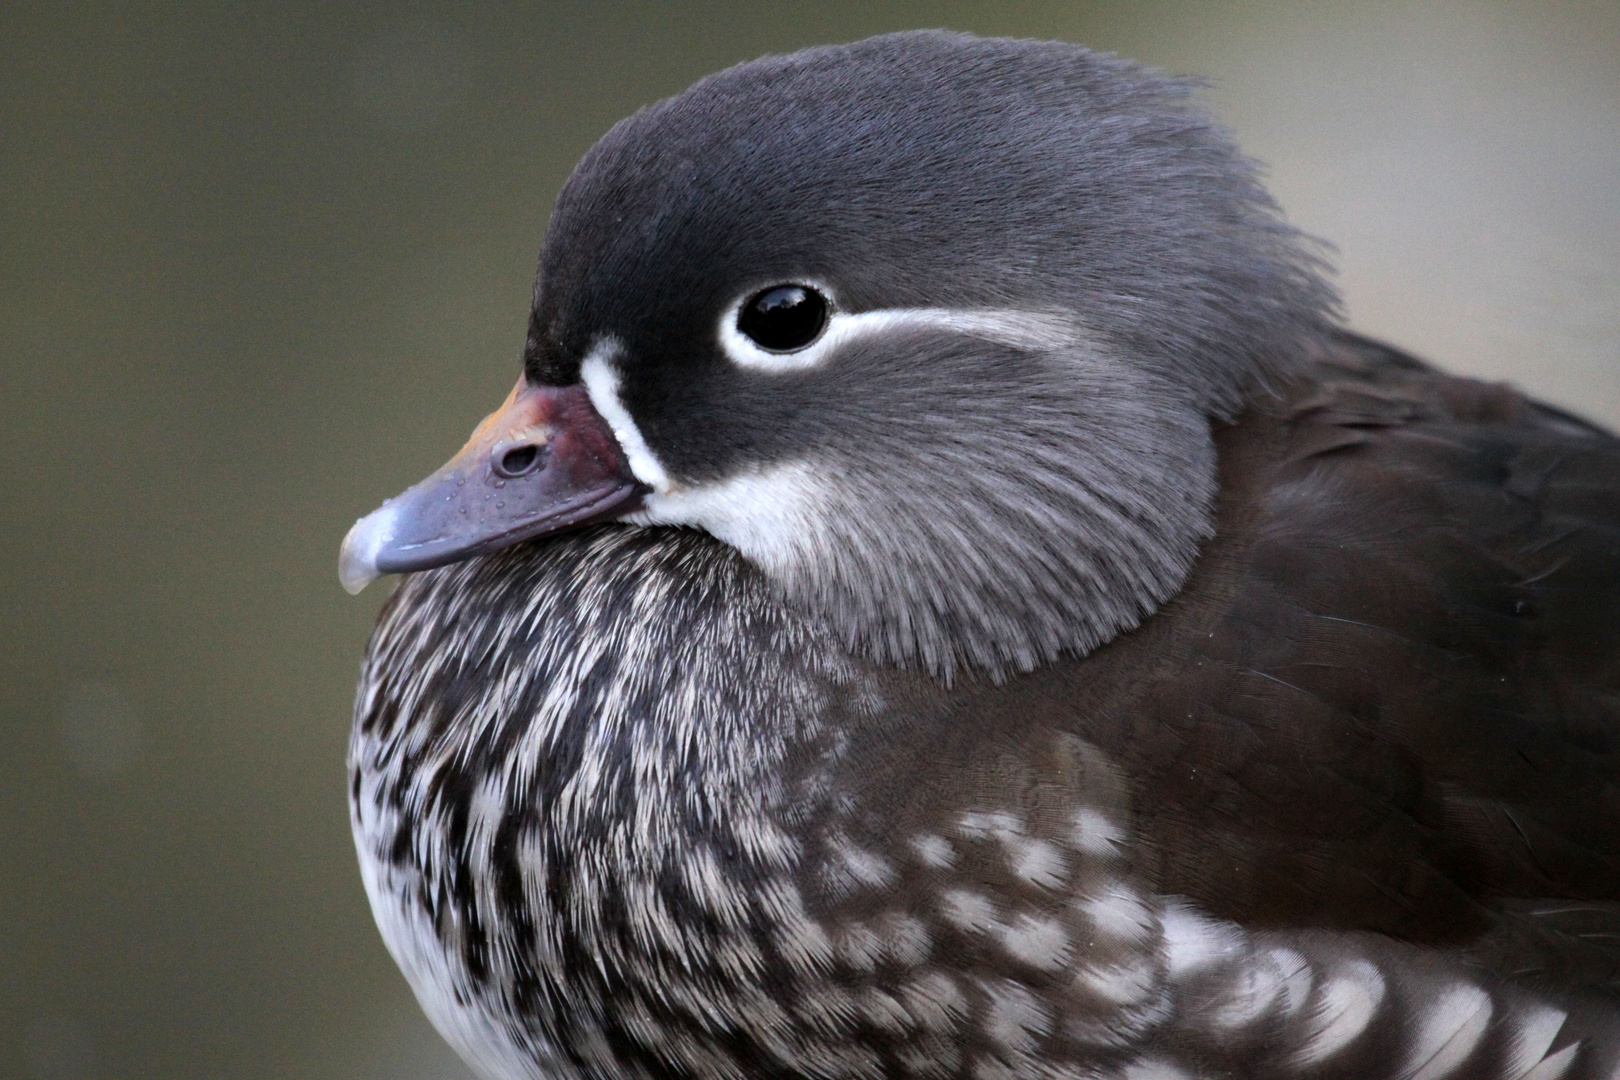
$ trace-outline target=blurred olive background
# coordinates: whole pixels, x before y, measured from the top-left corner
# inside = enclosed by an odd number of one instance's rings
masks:
[[[1271,171],[1273,188],[1295,222],[1338,245],[1351,322],[1454,369],[1513,381],[1614,425],[1620,411],[1620,4],[1048,3],[1006,4],[23,3],[0,4],[0,605],[0,1077],[461,1078],[468,1075],[421,1018],[371,926],[348,839],[343,764],[356,660],[386,585],[351,600],[335,581],[337,544],[351,520],[439,464],[515,378],[534,261],[552,199],[576,157],[617,118],[709,71],[758,54],[918,25],[1083,41],[1215,82],[1208,98]]]

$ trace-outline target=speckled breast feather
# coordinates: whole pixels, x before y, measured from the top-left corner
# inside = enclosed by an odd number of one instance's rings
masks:
[[[1478,951],[1425,948],[1371,932],[1237,923],[1192,898],[1166,893],[1162,815],[1125,770],[1110,727],[1006,716],[990,731],[962,718],[990,688],[956,688],[858,663],[785,606],[731,549],[690,530],[608,526],[407,578],[382,617],[362,679],[352,753],[354,826],[368,892],[386,941],[439,1029],[489,1077],[805,1078],[1244,1077],[1561,1080],[1610,1075],[1617,1047],[1613,1006],[1529,979],[1505,980]],[[1323,426],[1358,432],[1305,394],[1292,417],[1241,445],[1228,438],[1227,460],[1261,453],[1278,463],[1308,444],[1324,462]],[[1254,555],[1254,541],[1216,545],[1199,572],[1220,576]],[[1200,625],[1201,613],[1173,608],[1162,619]],[[1228,520],[1257,513],[1255,500],[1224,509]]]

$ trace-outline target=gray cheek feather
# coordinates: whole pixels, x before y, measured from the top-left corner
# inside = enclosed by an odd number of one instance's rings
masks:
[[[739,414],[771,395],[793,401],[792,420],[750,439],[756,459],[735,463],[732,476],[692,481],[685,490],[653,496],[638,520],[698,526],[735,547],[770,578],[794,606],[831,628],[850,650],[877,663],[919,668],[949,681],[963,669],[1000,680],[1068,653],[1081,655],[1139,623],[1182,585],[1210,528],[1216,464],[1209,419],[1185,392],[1107,352],[1073,329],[1044,341],[1013,342],[898,321],[891,327],[850,342],[815,370],[789,374],[746,372],[731,391]]]
[[[690,531],[609,526],[407,578],[384,614],[364,667],[351,752],[353,825],[368,893],[385,940],[436,1026],[490,1080],[777,1076],[784,1078],[1195,1077],[1217,1061],[1232,1074],[1301,1079],[1327,1070],[1377,1080],[1561,1080],[1587,1048],[1591,1025],[1556,1000],[1481,982],[1456,960],[1360,934],[1247,930],[1155,892],[1133,866],[1134,823],[1115,769],[1097,749],[1067,734],[1031,751],[1035,783],[1019,788],[996,773],[925,820],[902,826],[866,797],[871,777],[857,746],[915,722],[885,698],[882,680],[778,602],[767,585],[727,548]]]
[[[1162,380],[1085,346],[1024,356],[1015,387],[986,376],[1008,358],[980,342],[922,343],[888,347],[915,365],[851,359],[864,412],[828,423],[858,452],[807,454],[806,465],[822,477],[805,557],[776,574],[791,600],[827,619],[852,649],[879,662],[915,666],[948,679],[962,668],[1000,678],[1034,668],[1065,652],[1081,655],[1139,623],[1181,587],[1210,528],[1216,464],[1208,418],[1197,406]],[[950,386],[954,393],[936,398],[907,386],[919,368],[929,370],[928,387]]]

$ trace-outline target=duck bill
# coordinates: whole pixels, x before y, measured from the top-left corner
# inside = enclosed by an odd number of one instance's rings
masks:
[[[383,574],[429,569],[497,550],[533,537],[620,516],[637,508],[647,489],[636,479],[613,432],[593,406],[583,386],[530,386],[521,377],[504,404],[481,423],[464,447],[438,471],[356,523],[343,540],[339,565],[339,580],[352,595]]]

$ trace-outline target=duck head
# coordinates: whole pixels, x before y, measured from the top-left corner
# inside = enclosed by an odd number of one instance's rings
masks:
[[[380,573],[426,569],[582,523],[611,520],[698,528],[736,549],[797,605],[874,662],[1002,677],[1068,652],[1083,653],[1138,623],[1181,586],[1210,527],[1216,476],[1211,430],[1327,326],[1337,303],[1312,245],[1285,224],[1245,158],[1190,100],[1190,85],[1076,46],[921,31],[763,59],[724,71],[617,124],[583,159],[560,193],[543,245],[522,375],[512,396],[443,470],[356,524],[343,545],[341,577],[355,591]]]

